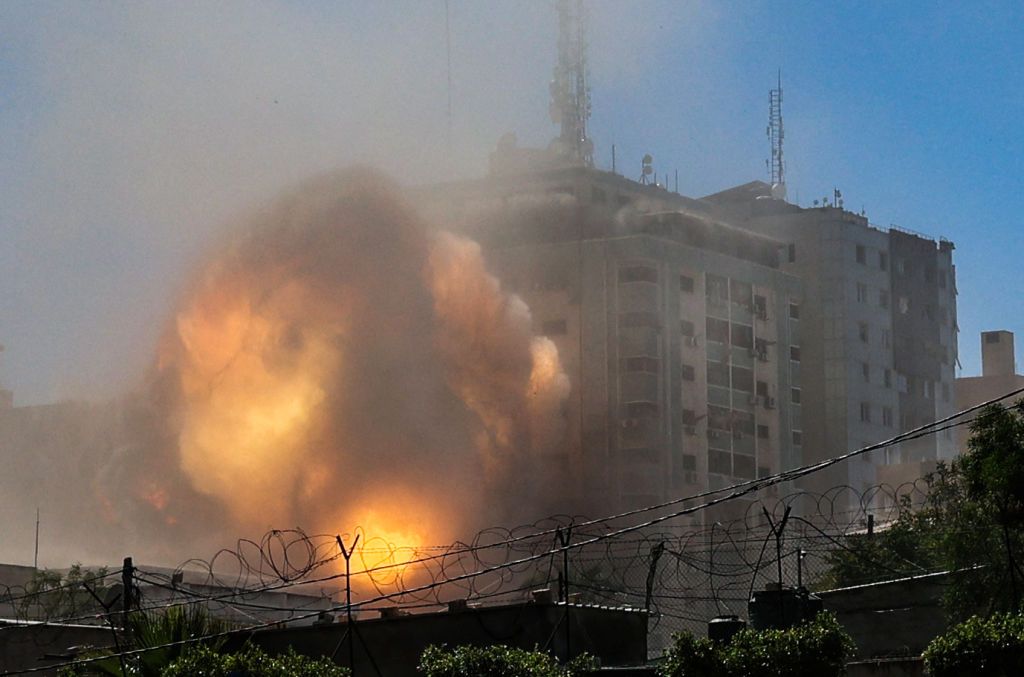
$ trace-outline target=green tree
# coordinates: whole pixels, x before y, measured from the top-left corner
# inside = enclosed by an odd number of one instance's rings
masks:
[[[830,569],[825,579],[835,587],[888,579],[933,570],[954,572],[943,601],[949,616],[959,621],[979,612],[987,615],[1000,611],[1019,611],[1024,587],[1024,402],[1008,407],[994,405],[983,409],[972,423],[967,452],[949,464],[940,463],[936,471],[927,477],[928,491],[924,506],[915,511],[906,506],[894,524],[870,538],[860,535],[846,540],[843,547],[830,554]]]
[[[337,665],[325,657],[314,658],[298,654],[291,647],[285,655],[271,656],[255,645],[247,644],[240,652],[224,655],[211,647],[202,645],[191,648],[161,671],[160,677],[345,677],[351,674],[349,670]]]
[[[107,568],[90,569],[85,568],[79,563],[75,563],[64,573],[47,569],[35,571],[25,587],[25,591],[18,600],[17,613],[20,618],[46,620],[55,620],[73,618],[102,610],[98,599],[103,599],[110,585]]]
[[[596,661],[585,653],[564,666],[560,665],[554,657],[542,651],[532,651],[500,645],[484,647],[462,646],[453,648],[429,646],[423,654],[418,669],[428,677],[572,677],[586,670],[596,668]]]

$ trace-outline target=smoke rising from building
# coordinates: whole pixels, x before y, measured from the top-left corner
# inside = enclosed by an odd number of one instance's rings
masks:
[[[315,178],[273,203],[226,240],[199,268],[161,338],[148,386],[125,416],[124,445],[100,467],[95,494],[106,523],[135,532],[133,547],[144,550],[159,539],[163,550],[198,538],[211,544],[295,525],[316,533],[344,533],[363,526],[367,536],[410,547],[446,542],[487,525],[544,513],[543,496],[530,496],[524,480],[565,444],[562,405],[571,387],[552,341],[532,334],[530,310],[487,272],[479,247],[472,241],[428,226],[387,179],[369,170],[351,170]]]

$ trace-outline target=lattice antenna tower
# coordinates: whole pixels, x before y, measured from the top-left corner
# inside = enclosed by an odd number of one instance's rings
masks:
[[[785,167],[783,155],[784,130],[782,112],[783,91],[781,84],[781,69],[778,74],[777,88],[769,90],[769,121],[767,132],[771,146],[771,154],[768,164],[773,197],[786,200]]]
[[[588,135],[587,126],[591,111],[591,97],[588,83],[586,21],[582,0],[559,0],[557,7],[559,24],[558,59],[551,85],[551,119],[560,125],[558,144],[560,152],[572,163],[593,167],[593,144]]]

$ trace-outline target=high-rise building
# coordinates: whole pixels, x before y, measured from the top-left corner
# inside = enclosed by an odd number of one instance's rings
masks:
[[[574,387],[566,412],[571,432],[564,459],[580,482],[572,491],[586,506],[630,508],[762,476],[801,464],[806,418],[802,411],[812,396],[801,386],[803,299],[800,282],[786,262],[786,243],[737,228],[708,216],[708,206],[653,185],[644,185],[607,172],[577,167],[492,177],[488,180],[444,187],[435,193],[445,223],[454,224],[482,244],[491,268],[504,285],[527,300],[536,332],[554,340]]]
[[[957,354],[955,271],[951,243],[896,228],[882,229],[870,224],[866,218],[832,205],[805,209],[771,197],[771,186],[762,182],[753,182],[703,198],[718,217],[742,227],[786,242],[792,271],[803,281],[805,301],[801,317],[804,352],[801,375],[804,387],[811,395],[805,409],[806,459],[812,462],[880,441],[953,413],[954,366]],[[875,453],[817,474],[811,484],[816,488],[845,485],[861,490],[879,482],[878,467],[952,458],[956,450],[950,433],[939,433]]]

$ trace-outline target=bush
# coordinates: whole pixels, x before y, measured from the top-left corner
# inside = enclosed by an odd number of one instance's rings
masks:
[[[462,646],[451,649],[445,647],[429,646],[422,655],[418,669],[428,677],[570,677],[596,667],[596,660],[585,654],[578,657],[565,666],[559,665],[555,658],[544,652],[512,648],[502,645],[484,647]]]
[[[852,640],[830,613],[822,612],[812,621],[789,629],[758,631],[747,629],[737,634],[729,644],[722,645],[705,638],[695,638],[688,633],[677,634],[659,670],[661,677],[837,677],[845,672],[845,665],[855,649]]]
[[[965,674],[980,677],[1015,677],[1024,674],[1024,616],[1017,614],[997,614],[985,619],[975,616],[949,630],[932,641],[923,654],[928,669],[932,677],[960,677]]]
[[[325,657],[313,658],[297,654],[291,648],[285,655],[271,656],[256,646],[248,645],[241,651],[233,654],[222,654],[207,646],[194,646],[161,671],[161,677],[349,677],[349,669],[338,666]]]

